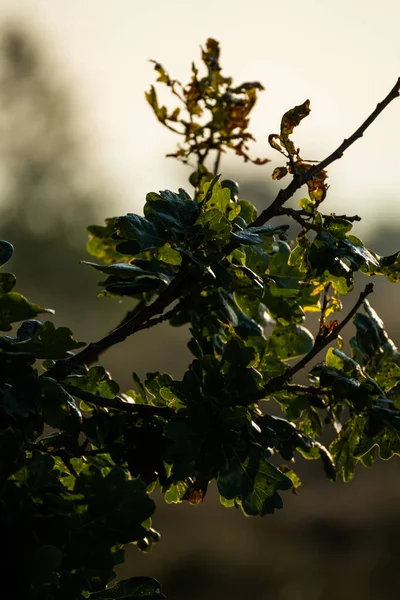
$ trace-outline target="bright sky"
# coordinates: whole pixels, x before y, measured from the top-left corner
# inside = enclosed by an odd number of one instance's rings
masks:
[[[295,140],[305,158],[322,159],[355,130],[393,86],[400,74],[399,0],[334,0],[288,0],[284,1],[248,0],[239,3],[232,0],[155,0],[148,2],[131,0],[0,0],[0,23],[9,20],[25,21],[48,48],[73,90],[79,110],[84,117],[94,159],[101,170],[101,176],[115,192],[121,210],[140,211],[146,191],[187,186],[188,171],[163,155],[175,148],[174,136],[157,123],[142,94],[154,80],[154,73],[148,59],[155,58],[164,65],[173,77],[189,80],[191,60],[200,61],[199,47],[209,37],[216,37],[222,44],[222,65],[238,84],[244,81],[259,80],[267,87],[254,111],[252,130],[258,141],[253,150],[254,155],[275,156],[267,141],[268,134],[278,131],[281,116],[285,111],[309,98],[313,112],[296,131]],[[393,102],[360,140],[348,150],[344,158],[329,169],[330,179],[329,208],[337,212],[360,213],[377,225],[400,218],[398,172],[400,165],[400,98]],[[270,164],[263,167],[244,166],[248,176],[268,179],[272,170]],[[243,164],[234,157],[229,163],[229,176],[243,177]]]

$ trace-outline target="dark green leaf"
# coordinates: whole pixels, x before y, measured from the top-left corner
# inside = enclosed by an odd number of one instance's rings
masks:
[[[159,231],[159,228],[145,218],[134,214],[130,213],[125,216],[118,218],[116,222],[116,232],[118,235],[118,239],[125,239],[130,241],[130,247],[132,254],[138,254],[143,251],[151,248],[163,246],[166,240]]]
[[[53,313],[54,311],[29,302],[25,297],[18,293],[13,292],[9,292],[0,296],[0,330],[7,331],[11,330],[11,324],[20,321],[33,318],[42,313]]]
[[[274,328],[272,334],[268,337],[267,346],[269,352],[281,360],[285,360],[308,353],[313,347],[314,343],[314,339],[311,333],[304,327],[297,325],[290,325],[283,327],[278,325]]]
[[[16,278],[14,274],[10,273],[0,273],[0,294],[4,294],[11,291],[14,287],[16,283]]]
[[[6,241],[2,240],[0,240],[0,267],[10,260],[13,255],[14,251],[14,248],[12,244]]]
[[[345,424],[339,434],[338,439],[332,442],[330,446],[330,451],[333,457],[336,467],[337,472],[342,475],[344,481],[349,481],[353,478],[356,465],[358,460],[357,449],[361,440],[365,424],[365,418],[355,416]]]
[[[85,346],[85,342],[79,342],[75,340],[70,330],[64,327],[56,328],[52,322],[46,322],[43,324],[35,320],[25,321],[18,331],[16,338],[10,338],[6,343],[0,339],[0,346],[9,351],[21,353],[21,352],[32,353],[37,359],[60,359],[65,358],[72,353],[71,351]]]
[[[119,392],[119,387],[117,383],[113,381],[109,373],[101,366],[97,366],[90,369],[86,375],[74,375],[70,376],[65,379],[66,383],[74,386],[98,396],[106,398],[114,398]]]
[[[269,453],[260,446],[252,444],[244,456],[236,455],[226,472],[221,473],[218,479],[218,490],[222,497],[231,500],[235,498],[240,502],[243,512],[248,516],[263,515],[274,512],[274,510],[282,507],[282,501],[277,491],[290,489],[293,485],[291,480],[268,461]]]

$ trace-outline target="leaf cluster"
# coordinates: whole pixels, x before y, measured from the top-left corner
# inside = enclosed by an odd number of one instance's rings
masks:
[[[211,174],[205,163],[211,154],[215,156],[214,175],[217,173],[221,155],[230,150],[247,161],[260,165],[267,163],[269,159],[251,158],[249,154],[249,142],[256,140],[248,129],[250,113],[256,103],[258,92],[265,90],[259,82],[246,82],[237,86],[233,84],[233,79],[223,75],[220,63],[220,49],[218,41],[209,37],[202,52],[202,60],[205,72],[202,77],[198,68],[192,63],[192,76],[188,84],[184,85],[177,80],[171,78],[159,61],[152,61],[158,75],[157,82],[165,84],[179,105],[169,111],[166,106],[160,105],[156,89],[153,85],[144,95],[152,108],[157,119],[166,127],[181,137],[177,152],[167,155],[176,158],[186,164],[195,164],[194,170],[190,177],[190,182],[197,187],[202,182],[209,180]]]
[[[303,160],[290,136],[309,112],[309,101],[285,113],[279,135],[270,136],[271,146],[286,156],[287,164],[271,175],[275,180],[291,174],[293,180],[262,213],[240,195],[238,183],[212,175],[205,163],[209,152],[231,148],[246,158],[248,116],[260,84],[232,87],[232,79],[221,76],[218,43],[209,39],[202,55],[208,73],[201,79],[193,66],[191,83],[185,87],[172,80],[157,62],[155,66],[160,78],[185,104],[188,120],[159,106],[154,90],[147,96],[159,120],[170,128],[172,122],[183,126],[184,143],[176,155],[181,160],[196,157],[193,197],[183,189],[148,193],[142,215],[130,214],[109,219],[104,226],[89,226],[88,252],[98,261],[84,263],[102,273],[101,295],[123,297],[131,306],[124,320],[102,339],[88,344],[77,341],[69,329],[38,321],[38,314],[49,312],[13,291],[16,279],[12,273],[0,274],[0,329],[10,333],[15,323],[21,323],[13,335],[0,336],[0,502],[2,534],[9,549],[6,567],[15,598],[46,600],[163,597],[158,581],[138,576],[110,586],[116,565],[124,560],[124,544],[134,544],[140,552],[149,552],[160,537],[150,521],[156,508],[150,494],[157,488],[168,503],[201,503],[214,479],[223,505],[240,509],[247,516],[263,516],[283,507],[281,493],[299,488],[300,480],[294,469],[298,457],[319,460],[327,478],[351,480],[358,462],[369,468],[378,456],[385,460],[400,454],[400,354],[367,299],[374,287],[369,282],[343,317],[341,299],[353,291],[356,277],[382,276],[398,282],[400,252],[382,258],[352,233],[357,216],[325,214],[320,210],[326,195],[326,168],[340,152],[315,167]],[[132,373],[132,389],[123,391],[99,362],[100,354],[138,331],[164,322],[189,328],[192,359],[180,380],[154,369],[142,379]],[[296,209],[285,208],[285,201],[304,183],[309,192]],[[1,265],[12,257],[12,245],[0,242]],[[350,322],[355,332],[346,351],[341,334]],[[398,93],[399,83],[375,112],[375,117]],[[286,239],[290,224],[300,229],[295,240]],[[313,332],[304,325],[308,312],[316,319]],[[209,111],[210,115],[202,126],[197,120]],[[273,217],[280,218],[276,226],[267,222]]]

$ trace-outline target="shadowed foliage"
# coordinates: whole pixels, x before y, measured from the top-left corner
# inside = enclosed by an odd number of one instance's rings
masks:
[[[320,209],[327,193],[326,170],[399,93],[400,81],[354,134],[318,165],[303,159],[291,136],[310,111],[309,101],[284,113],[279,134],[270,135],[270,146],[284,155],[285,165],[273,171],[272,179],[290,178],[290,182],[260,214],[251,202],[241,199],[239,185],[218,175],[222,153],[230,149],[248,161],[248,117],[262,84],[252,82],[233,87],[233,78],[222,76],[218,42],[209,38],[202,53],[205,76],[193,65],[191,82],[185,86],[171,79],[159,63],[154,63],[160,79],[183,106],[170,113],[158,103],[155,87],[146,96],[160,122],[184,136],[175,157],[185,161],[196,160],[190,182],[194,187],[193,197],[186,190],[149,192],[142,215],[130,214],[109,218],[104,226],[89,226],[88,251],[97,261],[85,265],[102,273],[102,296],[130,298],[133,306],[121,323],[100,339],[88,344],[75,339],[70,330],[35,318],[50,311],[15,292],[16,276],[2,271],[0,291],[0,328],[8,334],[0,337],[1,528],[9,550],[4,568],[13,584],[13,598],[60,599],[163,598],[160,582],[149,577],[131,577],[112,585],[116,566],[124,561],[124,545],[131,544],[148,553],[161,536],[151,525],[156,505],[150,496],[156,489],[169,504],[200,504],[206,497],[209,484],[215,480],[222,505],[240,509],[245,516],[264,516],[282,508],[286,491],[300,487],[300,475],[292,469],[295,456],[318,461],[328,479],[350,481],[358,463],[370,468],[378,457],[384,460],[400,454],[400,354],[368,299],[373,291],[370,277],[380,275],[395,283],[399,281],[400,252],[381,257],[352,233],[359,216],[324,214]],[[191,361],[180,379],[156,370],[141,378],[133,372],[131,389],[123,390],[99,361],[104,352],[142,330],[154,327],[165,321],[174,327],[189,326]],[[368,280],[347,311],[342,311],[342,298],[352,293],[356,276]],[[308,194],[295,210],[284,205],[304,184]],[[5,265],[14,253],[11,243],[0,242],[0,264]],[[345,350],[341,333],[346,325],[354,327],[349,350]],[[315,334],[303,325],[307,313],[315,317]],[[288,229],[294,222],[299,233],[294,240],[288,240]],[[308,381],[304,384],[295,379],[299,373]],[[327,430],[332,441],[325,444]],[[214,168],[207,167],[212,155]]]

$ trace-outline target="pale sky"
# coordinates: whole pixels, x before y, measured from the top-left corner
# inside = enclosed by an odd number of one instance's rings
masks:
[[[251,129],[257,139],[252,153],[277,159],[264,167],[247,166],[235,157],[221,165],[240,181],[245,168],[248,176],[268,180],[274,167],[280,163],[278,154],[268,147],[267,135],[278,131],[281,117],[285,111],[309,98],[312,112],[296,131],[294,139],[306,159],[322,159],[355,130],[392,88],[400,74],[399,0],[338,0],[329,3],[322,0],[288,0],[284,2],[219,0],[155,0],[148,2],[133,0],[0,0],[0,24],[10,20],[26,22],[49,50],[65,79],[71,87],[89,139],[92,156],[106,185],[112,189],[121,211],[140,211],[147,191],[188,186],[188,169],[163,156],[175,149],[174,135],[157,123],[144,99],[144,92],[155,80],[150,58],[158,59],[175,79],[189,80],[191,60],[200,61],[200,46],[211,36],[221,41],[223,68],[237,82],[260,80],[266,89],[255,109]],[[398,180],[400,165],[400,98],[392,103],[360,140],[348,150],[343,159],[329,168],[330,185],[328,209],[338,212],[359,213],[376,226],[400,218],[400,186]]]

